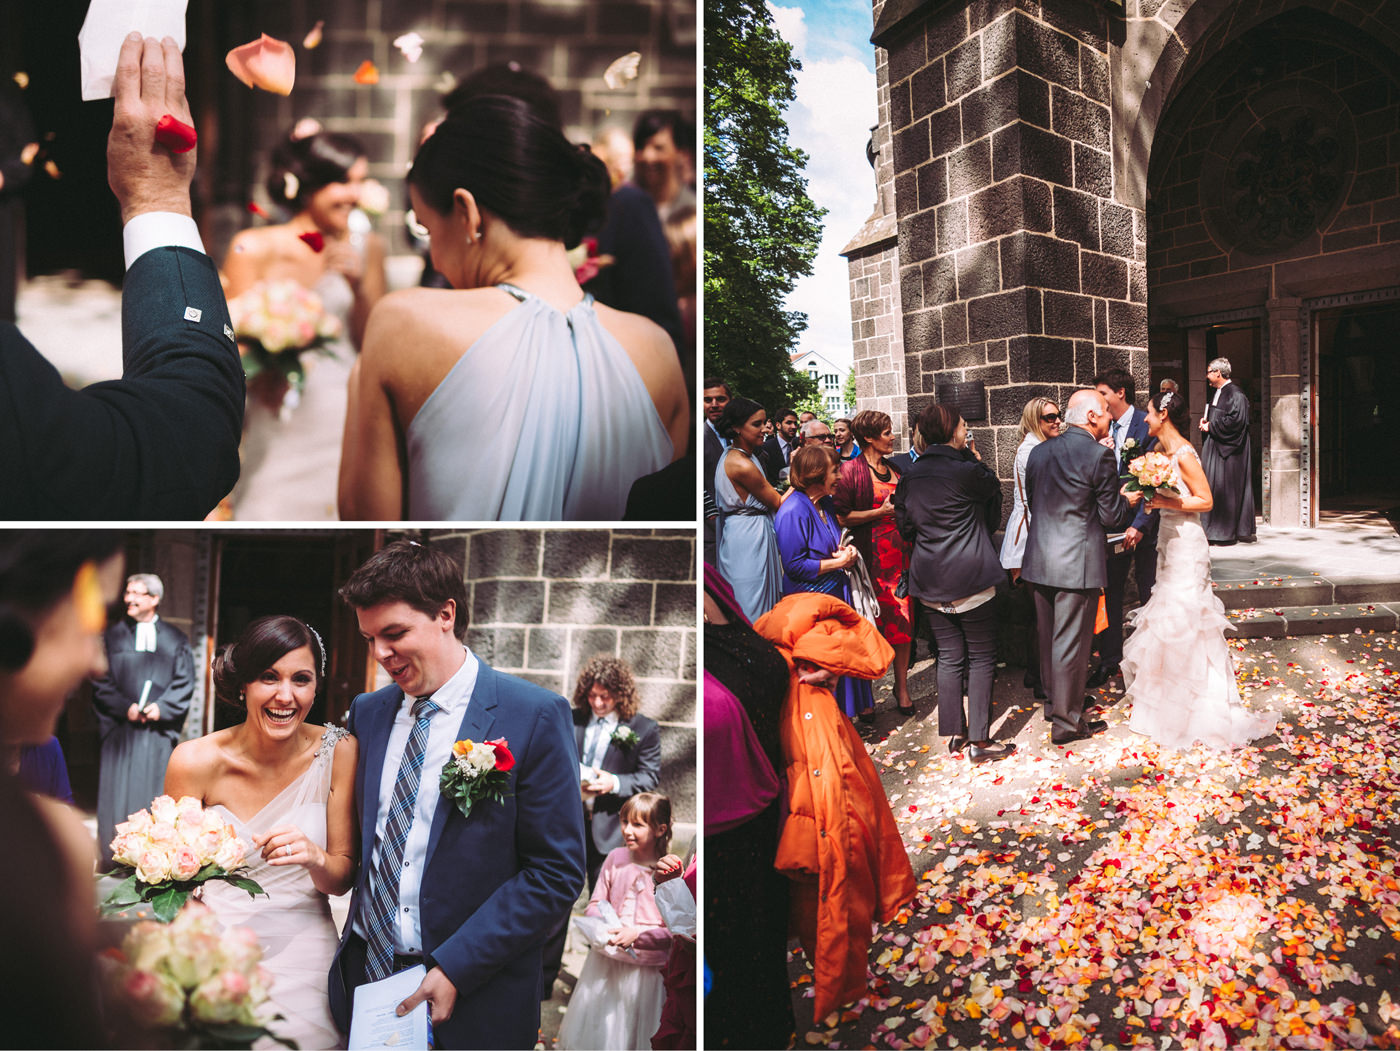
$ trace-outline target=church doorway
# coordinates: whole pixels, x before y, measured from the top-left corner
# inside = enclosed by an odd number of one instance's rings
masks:
[[[371,685],[373,669],[366,644],[359,634],[353,613],[337,596],[336,589],[377,547],[373,531],[338,531],[326,533],[210,535],[210,614],[208,630],[213,643],[206,672],[210,702],[204,713],[205,733],[243,721],[243,711],[213,700],[212,659],[226,645],[234,641],[252,620],[275,612],[299,617],[323,634],[328,656],[327,680],[307,719],[314,725],[337,721],[345,714],[353,697]]]
[[[1391,452],[1400,419],[1400,297],[1380,302],[1355,302],[1314,309],[1312,316],[1316,351],[1316,473],[1319,508],[1322,513],[1380,512],[1393,519],[1400,510],[1400,459]]]

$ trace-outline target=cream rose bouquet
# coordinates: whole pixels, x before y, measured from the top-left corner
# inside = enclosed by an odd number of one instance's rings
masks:
[[[286,414],[297,406],[305,380],[305,353],[323,347],[326,342],[339,336],[343,330],[339,319],[327,313],[319,296],[290,279],[260,281],[227,303],[236,338],[245,349],[244,368],[247,379],[275,389],[280,396],[281,411]]]
[[[109,873],[123,880],[100,906],[103,914],[122,912],[148,901],[158,921],[171,923],[196,887],[212,879],[223,880],[255,896],[265,892],[254,880],[233,874],[246,864],[246,847],[227,823],[193,797],[172,798],[165,794],[154,799],[149,809],[142,809],[118,825],[111,846],[115,868]]]
[[[261,965],[262,950],[257,937],[248,927],[221,928],[212,911],[199,902],[187,902],[168,925],[146,921],[136,924],[126,935],[120,948],[107,949],[100,957],[108,1021],[122,1045],[191,1048],[249,1048],[263,1036],[292,1049],[297,1044],[277,1037],[266,1025],[280,1018],[270,1012],[268,990],[272,979]]]
[[[1178,475],[1170,459],[1161,452],[1151,451],[1131,461],[1128,465],[1128,473],[1125,488],[1131,491],[1142,491],[1145,499],[1150,501],[1158,490],[1180,496]]]

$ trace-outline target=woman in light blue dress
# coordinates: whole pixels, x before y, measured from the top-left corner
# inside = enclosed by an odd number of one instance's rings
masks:
[[[746,617],[752,622],[769,610],[779,599],[782,569],[772,516],[783,500],[766,479],[759,457],[766,414],[763,408],[749,399],[732,397],[719,421],[720,434],[731,442],[729,449],[717,467],[713,492],[720,514],[717,535],[718,569],[729,583]]]
[[[430,238],[433,265],[453,286],[449,289],[407,288],[384,297],[373,313],[351,384],[339,489],[339,507],[344,518],[440,520],[620,520],[633,484],[685,455],[690,435],[689,405],[676,348],[664,330],[646,318],[595,304],[579,285],[567,251],[602,213],[611,187],[604,165],[518,99],[488,94],[457,105],[420,148],[407,179],[416,219]]]

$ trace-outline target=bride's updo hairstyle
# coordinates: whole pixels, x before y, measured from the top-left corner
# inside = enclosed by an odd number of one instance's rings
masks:
[[[316,671],[316,684],[318,693],[325,677],[326,656],[319,636],[300,619],[287,615],[274,615],[260,618],[250,623],[236,642],[226,645],[213,662],[213,680],[217,699],[241,709],[245,706],[242,695],[245,688],[289,652],[305,646],[310,648]]]
[[[1182,436],[1189,438],[1190,411],[1185,399],[1180,392],[1160,391],[1150,397],[1150,403],[1158,415],[1165,416]]]
[[[295,213],[304,209],[314,193],[328,185],[347,181],[350,168],[361,158],[367,155],[361,143],[351,136],[319,130],[293,137],[301,128],[300,123],[274,150],[265,189],[272,201],[285,206]]]
[[[456,106],[419,149],[408,178],[430,207],[444,216],[452,214],[454,192],[458,187],[471,191],[480,208],[501,220],[518,236],[562,241],[567,249],[577,245],[585,232],[602,219],[611,186],[606,167],[585,145],[572,145],[559,129],[545,121],[524,101],[503,95],[483,95]]]

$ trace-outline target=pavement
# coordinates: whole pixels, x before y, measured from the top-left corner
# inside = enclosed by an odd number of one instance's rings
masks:
[[[994,737],[1019,743],[1016,756],[975,767],[938,737],[932,660],[917,661],[910,674],[918,715],[905,722],[895,712],[889,679],[877,685],[877,720],[864,734],[919,880],[916,900],[877,930],[871,946],[868,996],[823,1020],[810,1015],[811,973],[799,949],[789,954],[798,1046],[861,1047],[1400,1047],[1400,872],[1400,634],[1355,630],[1340,634],[1234,640],[1237,675],[1249,707],[1283,713],[1277,733],[1231,754],[1167,751],[1129,730],[1121,678],[1095,693],[1110,729],[1070,748],[1055,748],[1019,668],[1000,668],[994,691]],[[1288,537],[1267,549],[1270,560],[1288,550]]]

